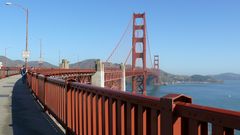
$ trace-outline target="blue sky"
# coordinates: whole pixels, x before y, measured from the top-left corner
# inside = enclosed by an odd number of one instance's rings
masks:
[[[59,0],[40,0],[28,1],[12,0],[11,3],[17,3],[29,8],[29,46],[31,53],[30,60],[38,60],[39,56],[39,39],[41,38],[43,42],[43,55],[45,60],[54,64],[58,64],[58,53],[60,49],[61,58],[67,58],[70,62],[74,62],[90,58],[98,58],[106,60],[113,48],[119,40],[131,17],[133,12],[146,12],[147,20],[148,32],[152,54],[158,54],[160,57],[160,68],[166,71],[177,74],[213,74],[227,72],[231,72],[240,73],[240,64],[239,60],[240,56],[240,1],[238,0],[175,0],[171,1],[167,0],[156,0],[152,1],[146,0],[118,0],[120,1],[112,0],[73,0],[69,1]],[[18,8],[3,5],[6,1],[0,0],[0,55],[4,55],[4,47],[10,47],[7,51],[7,56],[13,59],[21,59],[21,53],[24,49],[25,45],[25,16],[23,11]],[[131,46],[131,33],[123,44],[126,46],[115,58],[115,62],[124,62],[128,51],[123,51]]]

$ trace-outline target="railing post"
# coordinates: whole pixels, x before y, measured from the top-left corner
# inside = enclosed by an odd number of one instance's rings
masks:
[[[45,113],[47,110],[46,101],[45,103],[46,91],[46,86],[45,88],[46,82],[46,76],[44,76],[43,81],[43,87],[42,85],[43,91],[43,95],[44,97],[42,99],[43,105],[43,109]]]
[[[32,72],[27,72],[27,78],[26,76],[27,80],[27,84],[28,88],[31,88],[32,84]]]
[[[33,89],[32,88],[32,74],[33,76],[32,72],[27,74],[29,77],[29,88]]]
[[[68,103],[68,99],[67,101],[68,97],[67,99],[68,87],[68,83],[69,82],[65,81],[65,93],[64,91],[65,99],[65,128],[66,132],[65,130],[66,134],[65,132],[66,135],[70,135],[70,133],[68,127],[68,105],[67,107]]]
[[[165,96],[160,100],[160,101],[162,105],[161,120],[161,135],[187,135],[187,132],[186,127],[189,127],[185,124],[189,123],[187,121],[182,119],[179,116],[178,118],[174,112],[175,105],[174,102],[182,102],[191,103],[192,101],[193,100],[189,97],[185,96],[181,94],[170,94]]]
[[[71,135],[73,134],[70,128],[69,127],[68,122],[69,124],[69,119],[68,121],[69,116],[67,115],[71,115],[71,111],[70,113],[68,108],[71,107],[71,96],[69,96],[69,94],[71,95],[70,92],[71,94],[71,90],[69,88],[69,82],[67,81],[65,81],[65,125],[66,135]]]
[[[2,73],[2,77],[3,79],[6,75],[5,76],[6,72],[5,74],[6,71],[6,68],[3,68]]]
[[[91,84],[96,86],[103,87],[104,87],[104,80],[105,82],[104,77],[104,64],[99,60],[97,60],[96,63],[96,70],[97,70],[95,74],[92,76],[91,80]]]
[[[9,75],[9,68],[6,68],[6,77],[10,76]]]
[[[29,80],[29,74],[31,73],[27,72],[26,76],[27,80],[26,78],[27,86],[29,89],[30,87],[30,83],[29,82],[30,78]]]
[[[39,73],[37,73],[36,76],[36,87],[35,90],[36,88],[34,95],[35,93],[36,99],[37,101],[39,94]]]

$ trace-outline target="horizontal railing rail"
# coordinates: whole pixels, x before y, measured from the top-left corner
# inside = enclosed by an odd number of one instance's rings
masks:
[[[224,133],[229,134],[233,134],[235,129],[239,129],[240,121],[240,113],[232,111],[206,107],[192,104],[191,98],[180,94],[171,94],[161,98],[152,97],[113,90],[75,82],[68,82],[64,80],[46,76],[40,73],[32,73],[28,73],[28,83],[33,92],[41,103],[43,104],[45,110],[55,117],[56,120],[66,129],[66,133],[80,135],[84,134],[115,135],[128,135],[132,134],[145,135],[203,135],[207,134],[208,128],[207,123],[213,123],[213,133],[219,134]]]
[[[0,79],[3,78],[8,77],[14,75],[20,74],[20,68],[18,67],[1,67],[0,70]]]
[[[201,134],[208,134],[208,124],[212,125],[211,131],[213,135],[221,135],[232,135],[234,134],[234,130],[240,130],[240,112],[233,111],[216,108],[203,106],[186,103],[184,103],[178,102],[180,103],[176,103],[175,111],[178,116],[185,119],[189,121],[189,134],[198,134],[200,131]],[[202,129],[200,130],[197,129]]]

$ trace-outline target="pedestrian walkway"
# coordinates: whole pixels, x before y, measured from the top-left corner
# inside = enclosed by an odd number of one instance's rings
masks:
[[[42,109],[37,103],[34,99],[26,85],[22,83],[21,78],[20,80],[21,75],[17,75],[15,76],[9,77],[4,79],[0,79],[0,135],[61,135],[63,134],[55,124],[42,110]]]

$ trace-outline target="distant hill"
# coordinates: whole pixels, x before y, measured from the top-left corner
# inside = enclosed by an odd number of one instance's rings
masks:
[[[100,60],[98,59],[88,59],[83,61],[75,63],[69,65],[71,69],[72,68],[78,68],[80,67],[82,69],[95,69],[96,63],[97,60]],[[120,64],[112,63],[108,62],[104,62],[104,67],[120,67]]]
[[[25,62],[21,60],[12,60],[3,56],[0,56],[0,62],[4,63],[3,64],[4,66],[6,62],[7,67],[20,67],[25,64]],[[47,62],[43,62],[43,63],[42,67],[51,68],[55,68],[58,67],[54,65]],[[29,66],[34,67],[38,67],[38,61],[30,61],[28,62]]]
[[[212,76],[213,78],[221,80],[240,80],[240,74],[230,73],[222,73],[224,74],[214,75]]]
[[[224,81],[217,79],[216,79],[211,76],[207,75],[208,76],[198,75],[192,75],[191,77],[190,75],[189,81],[194,82],[203,82],[216,83],[220,83]]]
[[[190,76],[184,75],[176,75],[160,70],[160,81],[166,84],[185,83],[219,83],[224,82],[221,80],[240,80],[240,74],[229,73],[225,73],[217,75],[205,75],[207,76],[201,75],[194,75]],[[72,68],[79,68],[79,67],[83,69],[95,69],[95,64],[98,59],[88,59],[83,61],[75,63],[69,65],[71,69]],[[12,67],[20,66],[24,65],[24,61],[20,60],[12,60],[3,56],[0,56],[0,61],[4,64],[6,60],[7,66]],[[43,62],[43,67],[51,68],[55,68],[58,67],[54,65],[47,62]],[[113,67],[119,67],[120,65],[121,64],[109,63],[104,63],[106,68],[110,66]],[[29,66],[38,67],[38,61],[29,61]],[[125,65],[128,66],[130,65]]]
[[[59,66],[56,66],[47,62],[43,62],[42,67],[49,68],[56,68]],[[28,64],[33,67],[38,67],[39,65],[38,61],[29,61]]]
[[[162,70],[160,70],[160,76],[161,82],[170,82],[183,81],[187,79],[188,77],[189,76],[180,75],[176,75],[166,72]]]
[[[88,59],[83,61],[75,63],[69,65],[70,68],[79,68],[79,67],[83,69],[95,69],[95,64],[96,66],[95,62],[96,64],[97,59]]]
[[[176,75],[160,70],[160,80],[165,84],[185,83],[221,83],[225,80],[235,80],[239,79],[240,81],[240,76],[239,74],[227,73],[216,75],[193,75],[189,76],[185,75]],[[70,63],[70,68],[79,68],[79,67],[84,69],[88,68],[94,69],[95,67],[95,63],[97,59],[88,59],[83,61],[71,64]],[[119,64],[112,63],[108,62],[110,63],[104,63],[105,67],[110,67],[108,66],[114,67],[118,67],[121,65]],[[126,67],[128,66],[130,65],[126,65]]]
[[[165,84],[185,83],[219,83],[223,81],[216,79],[211,76],[195,75],[190,76],[182,75],[176,75],[168,73],[162,70],[160,72],[160,80]],[[79,68],[79,67],[83,69],[89,69],[89,68],[93,69],[95,68],[95,64],[97,59],[88,59],[83,61],[71,64],[70,63],[70,68]],[[109,63],[104,63],[104,66],[107,67],[120,67],[120,64],[113,63],[107,62]],[[127,66],[129,66],[128,64]]]
[[[21,60],[12,60],[3,56],[0,56],[0,63],[1,61],[4,66],[6,62],[7,66],[8,67],[20,67],[25,63]]]
[[[160,73],[160,79],[163,84],[168,84],[185,83],[220,83],[224,82],[220,79],[217,79],[211,76],[207,75],[208,76],[200,75],[193,75],[189,76],[185,75],[177,75],[171,74],[161,70]]]

